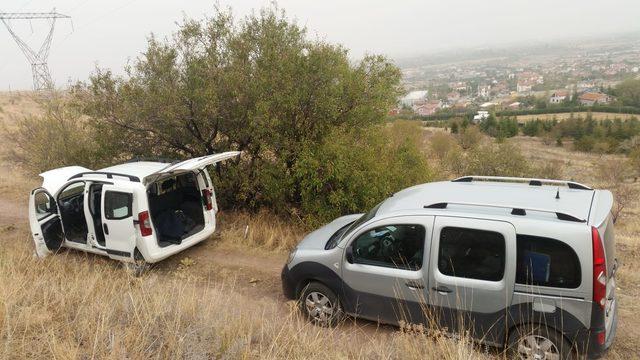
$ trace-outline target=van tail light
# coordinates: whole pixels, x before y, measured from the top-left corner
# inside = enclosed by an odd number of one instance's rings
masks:
[[[140,229],[140,232],[142,236],[147,236],[152,235],[153,231],[151,225],[150,217],[148,211],[143,211],[138,214],[138,221]]]
[[[599,345],[605,345],[606,341],[606,333],[604,330],[597,333],[597,341]]]
[[[606,300],[606,289],[607,275],[605,254],[603,245],[597,228],[592,226],[592,237],[593,259],[593,301],[595,302],[603,309],[605,308]]]
[[[212,196],[212,192],[208,189],[203,189],[202,192],[203,197],[204,201],[204,204],[206,208],[206,210],[211,210],[213,209]]]

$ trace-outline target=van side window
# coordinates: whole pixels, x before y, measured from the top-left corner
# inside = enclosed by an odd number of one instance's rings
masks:
[[[106,219],[113,220],[118,220],[127,218],[132,216],[132,194],[128,193],[111,191],[105,191],[105,198],[104,202],[105,206],[104,213]]]
[[[38,221],[39,220],[57,212],[54,201],[49,195],[49,194],[43,191],[39,191],[34,196],[35,208]]]
[[[383,226],[371,229],[362,234],[352,243],[355,263],[365,264],[411,270],[419,270],[422,264],[425,236],[426,231],[424,227],[420,225],[406,225],[391,225]]]
[[[496,232],[474,229],[451,227],[446,227],[441,230],[438,260],[438,269],[442,274],[451,276],[490,281],[498,281],[503,278],[505,265],[505,240],[502,234]]]
[[[516,282],[521,284],[565,288],[577,288],[581,282],[581,267],[577,256],[575,252],[571,247],[564,243],[555,239],[526,235],[517,235],[517,259]]]

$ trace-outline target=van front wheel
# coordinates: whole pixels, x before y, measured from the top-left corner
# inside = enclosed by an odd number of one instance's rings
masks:
[[[538,325],[526,325],[517,328],[512,331],[509,337],[509,343],[507,351],[510,359],[534,360],[573,360],[575,355],[571,346],[562,335],[554,330]]]
[[[302,310],[313,323],[322,326],[333,326],[337,324],[342,317],[341,305],[337,296],[331,289],[320,283],[316,282],[312,282],[305,287],[300,298],[300,305]]]

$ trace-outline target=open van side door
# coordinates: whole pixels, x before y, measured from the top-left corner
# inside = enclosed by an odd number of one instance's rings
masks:
[[[109,184],[103,184],[102,189],[101,210],[102,228],[104,233],[106,252],[111,256],[130,259],[132,257],[136,242],[136,238],[133,213],[133,192],[129,189]]]
[[[44,257],[58,250],[64,241],[64,234],[56,202],[49,192],[44,188],[38,188],[31,191],[29,202],[29,219],[31,232],[35,245],[36,253],[38,257]]]

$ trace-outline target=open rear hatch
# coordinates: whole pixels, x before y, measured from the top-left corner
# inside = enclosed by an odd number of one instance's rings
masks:
[[[170,174],[174,175],[191,171],[197,171],[219,162],[239,156],[242,153],[239,151],[231,151],[227,152],[199,157],[190,159],[170,165],[155,173],[149,175],[145,177],[145,182],[156,180],[164,175]]]
[[[194,158],[170,165],[155,173],[145,177],[150,214],[157,233],[158,244],[162,247],[180,243],[185,239],[203,230],[205,225],[205,212],[212,209],[210,202],[213,190],[207,179],[202,178],[198,175],[208,166],[240,155],[240,151],[231,151],[223,153]]]

